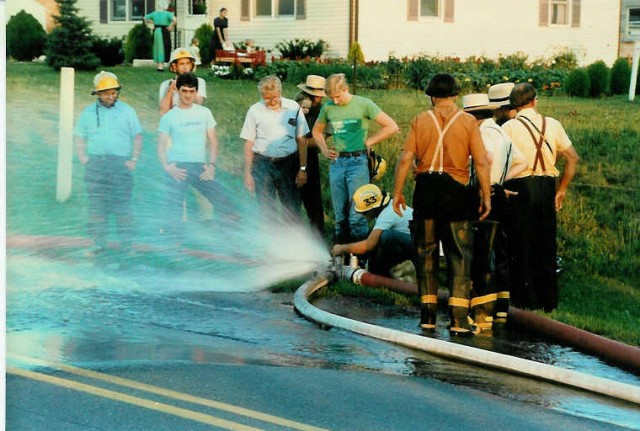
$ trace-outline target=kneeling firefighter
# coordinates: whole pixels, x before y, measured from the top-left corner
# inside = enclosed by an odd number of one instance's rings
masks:
[[[367,238],[360,241],[343,244],[335,244],[331,251],[332,255],[337,256],[349,253],[368,257],[368,269],[371,273],[389,277],[391,268],[400,263],[412,259],[411,237],[409,227],[409,221],[412,217],[412,208],[407,208],[401,216],[394,212],[390,195],[373,184],[367,184],[358,188],[352,197],[355,211],[364,215],[368,221],[376,221]]]
[[[429,111],[418,114],[413,120],[396,170],[393,202],[394,210],[399,213],[406,205],[403,189],[407,175],[415,159],[416,165],[416,183],[413,199],[414,213],[412,231],[414,255],[421,305],[420,327],[426,331],[434,331],[436,326],[437,299],[438,241],[442,242],[452,285],[452,290],[449,298],[450,332],[454,335],[471,335],[475,329],[468,319],[471,285],[470,273],[473,250],[472,220],[486,218],[491,209],[489,175],[487,156],[476,120],[472,115],[462,112],[455,103],[460,87],[450,74],[435,74],[426,90],[433,107]],[[480,188],[480,206],[473,188],[469,186],[469,155],[473,158],[476,173]]]

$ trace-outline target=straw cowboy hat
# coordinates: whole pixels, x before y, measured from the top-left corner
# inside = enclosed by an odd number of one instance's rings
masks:
[[[515,84],[511,82],[502,83],[491,86],[488,90],[489,101],[499,107],[511,105],[509,99],[511,92],[515,86]]]
[[[325,78],[317,75],[308,75],[304,84],[299,84],[298,87],[303,91],[313,96],[325,97],[326,95],[324,90],[325,82]]]
[[[464,111],[469,112],[483,110],[494,110],[498,108],[498,105],[494,104],[491,104],[488,95],[483,93],[477,93],[473,94],[464,95],[462,101]]]

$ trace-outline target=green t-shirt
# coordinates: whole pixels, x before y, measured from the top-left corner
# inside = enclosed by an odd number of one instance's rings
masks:
[[[365,149],[365,142],[369,125],[369,121],[376,118],[382,110],[371,100],[360,96],[353,95],[350,101],[345,105],[340,106],[331,101],[325,103],[322,107],[318,117],[317,122],[327,124],[331,130],[335,149],[339,152],[351,152]]]

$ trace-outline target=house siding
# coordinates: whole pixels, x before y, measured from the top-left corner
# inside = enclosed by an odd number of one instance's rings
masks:
[[[228,9],[229,31],[229,36],[232,42],[241,42],[251,38],[257,46],[271,50],[278,42],[295,39],[308,39],[314,41],[321,39],[327,41],[329,45],[328,56],[346,56],[349,46],[348,37],[349,21],[348,0],[331,1],[327,0],[307,0],[305,13],[306,19],[298,19],[294,17],[267,19],[269,18],[254,18],[252,9],[249,21],[241,20],[241,2],[210,1],[211,21],[217,15],[220,8],[224,6]],[[253,6],[253,1],[248,2]]]
[[[610,0],[582,0],[581,5],[580,27],[547,25],[539,26],[539,0],[455,0],[455,15],[452,23],[446,23],[443,19],[407,21],[407,1],[362,0],[360,10],[360,41],[366,60],[384,60],[391,54],[400,57],[424,54],[465,58],[474,55],[496,58],[500,55],[507,55],[520,51],[528,54],[530,59],[548,56],[561,49],[569,49],[575,53],[580,64],[588,64],[599,59],[611,64],[617,59],[619,26],[619,4]]]
[[[444,18],[432,20],[411,20],[407,17],[413,0],[359,0],[359,21],[358,38],[366,60],[386,60],[391,53],[398,57],[424,55],[451,56],[465,58],[474,55],[492,58],[523,51],[532,59],[549,56],[562,49],[569,49],[576,53],[580,64],[589,64],[599,59],[611,65],[618,55],[625,56],[632,43],[621,36],[626,10],[623,5],[637,4],[639,0],[581,0],[579,26],[573,28],[570,22],[567,26],[540,25],[542,0],[446,0],[448,5],[453,5],[452,22],[445,22]],[[229,32],[232,43],[253,39],[256,45],[271,50],[279,42],[296,38],[313,40],[324,39],[329,43],[328,57],[346,57],[349,49],[349,0],[306,0],[306,18],[261,19],[252,16],[247,20],[241,20],[241,1],[208,0],[208,16],[187,16],[186,11],[186,0],[179,0],[178,27],[181,43],[188,43],[196,28],[205,22],[211,23],[222,6],[228,8]],[[104,37],[123,37],[137,21],[100,23],[99,0],[77,0],[78,13],[92,21],[94,34]],[[45,24],[41,7],[36,0],[7,0],[7,21],[11,14],[24,8]],[[252,9],[254,0],[247,0]]]

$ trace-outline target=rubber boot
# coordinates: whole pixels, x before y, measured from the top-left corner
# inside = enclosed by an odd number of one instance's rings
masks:
[[[470,222],[466,221],[452,222],[449,225],[449,231],[447,234],[446,250],[449,254],[453,282],[451,294],[449,300],[449,307],[450,323],[449,330],[452,335],[470,336],[477,332],[477,328],[472,325],[472,321],[469,316],[471,285],[470,273],[471,269],[471,261],[473,249],[473,233]]]
[[[510,305],[510,291],[501,291],[496,294],[497,299],[496,299],[494,319],[494,328],[503,328],[507,323],[509,305]]]
[[[438,243],[436,237],[436,227],[435,220],[413,220],[411,224],[412,226],[412,236],[414,248],[414,255],[417,281],[420,298],[420,309],[421,313],[420,326],[424,331],[430,332],[434,332],[436,328],[437,310],[437,297],[438,283],[437,279],[438,263]]]
[[[471,266],[472,270],[472,290],[470,308],[475,326],[484,332],[488,332],[492,330],[494,310],[497,297],[496,292],[496,288],[493,279],[493,272],[494,268],[493,261],[493,246],[496,233],[498,226],[498,222],[492,221],[483,221],[475,223],[474,232],[473,248],[474,252]]]

